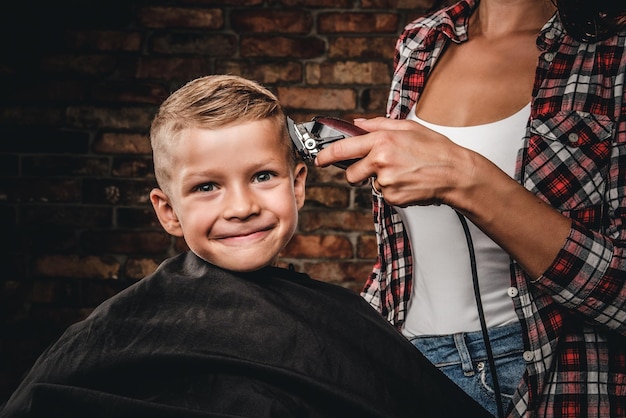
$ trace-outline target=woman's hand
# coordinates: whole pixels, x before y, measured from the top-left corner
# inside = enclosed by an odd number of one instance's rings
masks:
[[[371,133],[338,141],[318,153],[316,160],[317,165],[324,166],[347,159],[361,159],[346,169],[346,179],[351,185],[361,184],[369,178],[373,178],[375,189],[382,193],[388,203],[396,206],[423,205],[444,203],[454,206],[455,202],[450,200],[455,189],[471,187],[471,175],[474,171],[474,159],[479,156],[468,150],[458,146],[445,137],[413,121],[377,118],[369,120],[356,120],[356,125]]]

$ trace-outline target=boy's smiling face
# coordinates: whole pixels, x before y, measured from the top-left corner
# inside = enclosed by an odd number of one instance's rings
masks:
[[[280,130],[274,120],[268,119],[229,126],[219,129],[187,129],[172,151],[174,155],[170,181],[167,187],[169,195],[158,189],[152,191],[150,197],[158,217],[165,230],[175,236],[183,236],[190,249],[200,257],[220,267],[235,271],[253,271],[273,263],[295,232],[298,220],[298,211],[304,203],[306,167],[303,163],[290,164]]]

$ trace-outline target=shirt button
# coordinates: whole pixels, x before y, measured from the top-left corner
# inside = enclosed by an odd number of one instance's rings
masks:
[[[530,351],[526,351],[523,353],[523,357],[525,361],[529,362],[533,360],[534,356],[532,352]]]
[[[568,141],[573,144],[574,144],[578,143],[579,139],[579,135],[575,133],[570,133],[568,136]]]
[[[552,62],[554,58],[554,53],[549,52],[544,55],[544,59],[549,62]]]
[[[551,31],[549,31],[545,33],[545,37],[546,39],[550,39],[550,40],[555,38],[555,33]]]
[[[515,287],[509,287],[507,291],[509,297],[510,296],[512,298],[517,296],[519,292],[517,291],[519,290]]]

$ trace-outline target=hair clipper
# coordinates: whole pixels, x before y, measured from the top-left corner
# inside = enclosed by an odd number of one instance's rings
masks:
[[[295,123],[291,118],[287,117],[287,125],[289,134],[300,156],[306,163],[314,160],[318,152],[334,142],[346,138],[365,134],[369,132],[362,129],[349,122],[338,118],[317,116],[309,122],[301,123]],[[358,160],[347,160],[333,164],[336,166],[344,169]]]

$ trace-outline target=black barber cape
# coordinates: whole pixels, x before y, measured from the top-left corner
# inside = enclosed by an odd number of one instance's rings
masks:
[[[248,274],[235,273],[219,269],[188,252],[167,260],[152,274],[103,303],[85,320],[73,325],[40,357],[0,414],[4,417],[299,417],[488,417],[487,413],[432,365],[403,337],[360,297],[347,289],[310,279],[307,275],[272,267]]]

